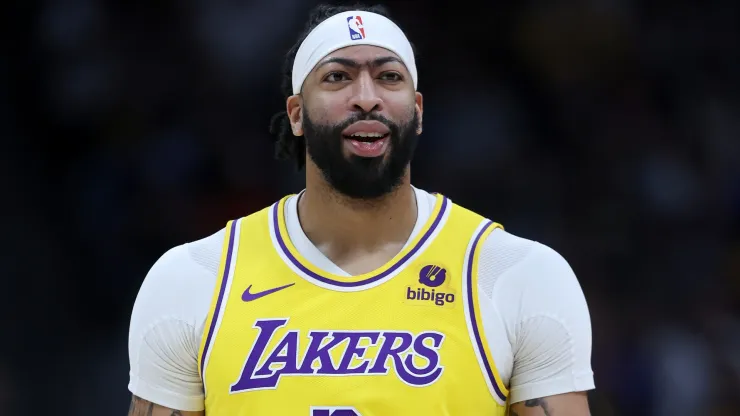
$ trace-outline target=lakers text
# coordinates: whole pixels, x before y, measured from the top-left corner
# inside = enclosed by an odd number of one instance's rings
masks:
[[[378,376],[393,373],[402,381],[411,386],[422,387],[435,383],[444,371],[440,361],[440,351],[445,335],[435,331],[426,331],[415,334],[406,331],[362,330],[347,331],[311,330],[304,333],[298,330],[279,331],[287,325],[289,318],[257,320],[253,326],[259,332],[247,357],[239,378],[230,388],[231,393],[276,388],[281,378],[287,376],[331,376],[354,375]],[[301,348],[301,342],[308,342],[307,347]]]

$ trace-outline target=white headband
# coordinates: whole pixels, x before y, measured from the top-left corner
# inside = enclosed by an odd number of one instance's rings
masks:
[[[298,50],[293,64],[292,79],[293,94],[299,94],[306,78],[320,60],[336,50],[353,45],[369,45],[381,47],[397,54],[409,71],[416,89],[418,80],[412,47],[401,29],[386,17],[374,13],[358,11],[349,11],[332,16],[313,29],[302,43]]]

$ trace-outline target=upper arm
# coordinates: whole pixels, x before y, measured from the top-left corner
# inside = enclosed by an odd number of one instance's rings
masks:
[[[129,332],[129,350],[130,372],[129,390],[139,399],[181,411],[202,411],[204,407],[204,392],[198,369],[198,355],[203,328],[215,282],[215,276],[192,259],[188,250],[188,245],[176,247],[163,255],[153,266],[144,280],[133,308]]]
[[[573,392],[563,394],[528,400],[511,405],[509,412],[510,416],[576,416],[589,416],[590,414],[586,392]]]
[[[204,411],[183,411],[169,408],[155,404],[134,395],[132,398],[129,409],[128,416],[203,416],[205,415]]]
[[[585,392],[594,388],[593,373],[591,369],[591,323],[584,295],[573,271],[563,257],[553,250],[539,243],[531,242],[532,246],[527,255],[499,277],[492,292],[492,303],[496,305],[506,328],[513,356],[509,380],[510,400],[513,409],[534,411],[537,407],[526,408],[526,404],[534,405],[537,400],[543,400],[543,404],[551,402],[560,407],[567,406],[566,413],[574,415],[589,414],[586,406],[586,413],[576,413],[570,406],[579,406],[587,402]]]

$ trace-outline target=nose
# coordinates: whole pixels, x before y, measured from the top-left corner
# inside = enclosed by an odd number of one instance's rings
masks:
[[[382,109],[382,100],[378,93],[376,86],[372,77],[369,73],[363,71],[355,82],[353,93],[349,103],[354,109],[365,113],[369,113],[374,111],[378,111]]]

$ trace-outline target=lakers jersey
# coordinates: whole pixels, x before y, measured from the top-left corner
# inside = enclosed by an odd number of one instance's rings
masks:
[[[476,272],[480,246],[488,234],[499,226],[437,194],[435,209],[420,233],[386,265],[370,273],[351,277],[333,275],[317,268],[304,259],[288,238],[284,213],[287,197],[270,207],[227,225],[220,271],[200,350],[199,368],[205,389],[205,415],[286,416],[474,415],[504,416],[508,391],[499,378],[481,323]]]

